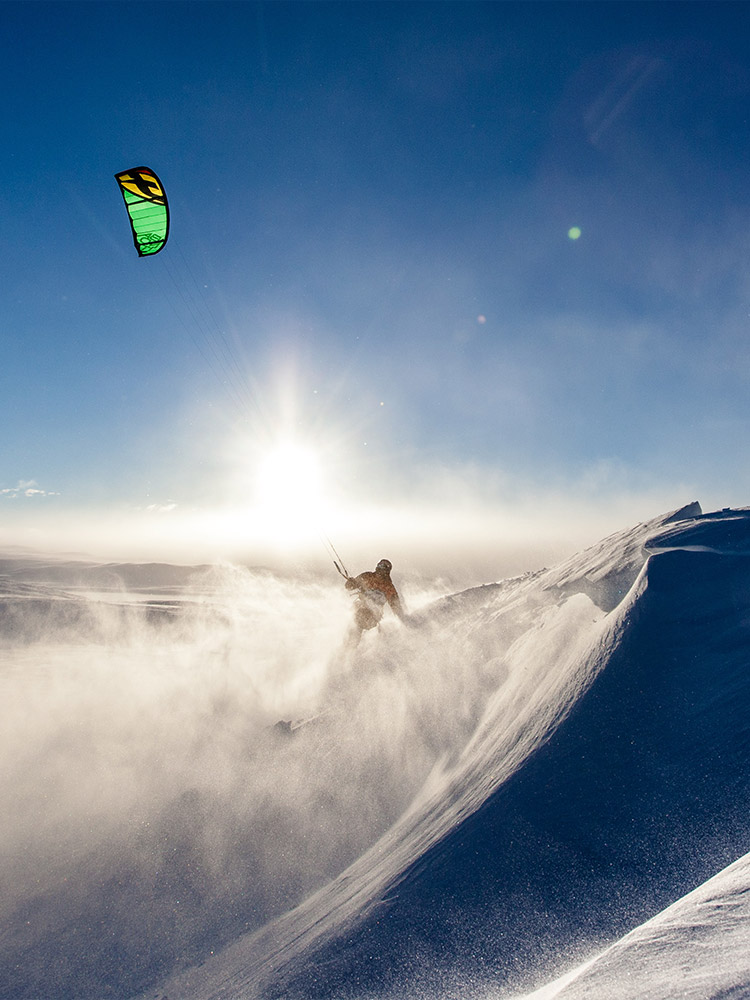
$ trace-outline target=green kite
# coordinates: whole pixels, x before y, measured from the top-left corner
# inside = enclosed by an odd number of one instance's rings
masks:
[[[150,256],[159,252],[166,244],[169,232],[169,210],[165,191],[158,177],[149,167],[138,167],[115,174],[115,176],[124,199],[130,219],[134,244],[139,256]]]

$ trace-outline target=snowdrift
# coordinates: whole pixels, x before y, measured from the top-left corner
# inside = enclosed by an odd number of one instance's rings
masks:
[[[440,761],[405,814],[343,874],[283,917],[163,986],[164,998],[505,996],[532,988],[647,921],[750,850],[749,800],[750,760],[750,511],[703,515],[693,506],[614,536],[554,569],[455,596],[430,608],[421,621],[423,632],[474,640],[482,636],[487,664],[502,678],[461,751]],[[675,912],[670,910],[615,953],[597,961],[559,996],[671,996],[686,968],[680,942],[670,951],[662,934]],[[702,950],[699,996],[740,995],[748,986],[748,961],[725,961],[720,930],[713,935],[714,951]],[[736,954],[747,954],[750,934],[729,907],[716,904],[718,927],[726,914],[733,930],[723,943]],[[683,929],[704,926],[704,911],[691,902],[682,908]],[[649,949],[662,933],[661,966],[650,993]]]
[[[739,996],[750,990],[748,907],[750,832],[750,509],[704,515],[696,504],[616,534],[557,566],[425,603],[406,630],[394,624],[365,639],[352,659],[337,651],[350,612],[340,591],[233,571],[159,569],[150,593],[148,568],[118,570],[114,584],[89,567],[71,588],[71,567],[51,578],[5,563],[0,600],[0,641],[5,652],[2,791],[8,804],[0,846],[0,997],[15,1000],[140,997],[151,1000],[249,1000],[253,998],[581,998]],[[293,738],[274,729],[276,718],[315,715]]]
[[[678,996],[684,1000],[737,999],[747,996],[750,979],[750,946],[748,926],[750,919],[750,854],[741,859],[600,954],[552,983],[527,996],[525,1000],[631,1000],[658,1000]]]

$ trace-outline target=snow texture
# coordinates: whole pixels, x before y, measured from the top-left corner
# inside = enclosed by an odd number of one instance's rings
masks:
[[[162,568],[161,596],[135,600],[131,585],[115,600],[56,591],[7,562],[1,623],[12,669],[5,681],[16,700],[29,662],[38,662],[33,631],[46,621],[48,662],[70,668],[58,636],[92,635],[110,657],[132,665],[134,615],[140,654],[190,667],[215,703],[209,722],[192,712],[180,682],[169,670],[139,706],[148,711],[154,696],[179,716],[178,732],[164,722],[155,748],[191,752],[186,762],[162,764],[173,798],[149,771],[149,753],[127,765],[134,787],[121,783],[130,811],[139,810],[140,826],[106,848],[90,831],[76,850],[72,815],[107,831],[116,805],[92,811],[61,795],[59,817],[35,835],[36,886],[20,854],[8,847],[2,880],[16,901],[3,909],[1,998],[141,997],[145,1000],[249,1000],[253,998],[483,998],[726,998],[750,995],[750,509],[704,514],[693,504],[612,536],[556,566],[433,601],[411,616],[411,628],[385,627],[348,659],[337,652],[336,626],[345,627],[345,605],[324,630],[312,624],[320,608],[336,601],[331,592],[275,588],[270,608],[253,603],[248,579],[239,574],[224,591],[188,585]],[[267,647],[262,623],[285,610],[287,632],[295,633],[289,615],[307,601],[305,656],[295,660],[300,633],[289,636],[282,663]],[[284,709],[317,717],[294,735],[277,735],[269,724]],[[215,672],[206,678],[189,657],[198,645],[201,670],[220,655],[233,668],[222,676],[227,698],[217,702]],[[39,806],[16,773],[4,785],[19,809]],[[54,779],[36,756],[29,765],[54,801]],[[249,649],[256,665],[243,687],[233,680]],[[127,753],[110,735],[103,773]],[[283,691],[270,683],[285,664]],[[128,729],[113,708],[114,728]]]

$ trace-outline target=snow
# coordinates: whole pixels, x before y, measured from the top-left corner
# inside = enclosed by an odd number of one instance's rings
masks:
[[[435,600],[413,616],[411,629],[389,622],[348,660],[339,651],[349,609],[337,590],[232,570],[174,576],[161,566],[159,601],[123,585],[122,600],[102,599],[102,575],[69,588],[59,569],[47,589],[40,575],[4,572],[5,702],[22,708],[5,741],[24,748],[24,769],[7,766],[0,783],[21,818],[9,821],[1,875],[9,893],[3,914],[1,997],[139,997],[166,1000],[273,997],[442,998],[723,997],[749,995],[750,765],[750,510],[704,513],[694,504],[611,536],[557,566]],[[286,741],[273,735],[273,718],[320,714]],[[43,726],[28,706],[42,704]],[[74,723],[64,716],[75,695]]]
[[[597,1000],[628,1000],[635,997],[651,1000],[672,997],[687,1000],[705,1000],[710,997],[737,998],[748,995],[750,979],[750,854],[745,856],[598,955],[554,982],[526,996],[523,1000]]]

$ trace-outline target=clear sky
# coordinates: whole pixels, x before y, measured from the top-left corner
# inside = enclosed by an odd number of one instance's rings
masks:
[[[408,542],[433,550],[550,539],[619,527],[698,497],[706,508],[750,503],[750,6],[743,3],[80,3],[1,3],[3,134],[1,337],[0,542],[123,554],[131,541],[141,557],[258,557],[308,544],[318,528],[359,556],[390,540],[389,555],[407,559]],[[157,171],[170,199],[172,230],[159,257],[138,259],[113,174],[141,164]]]

